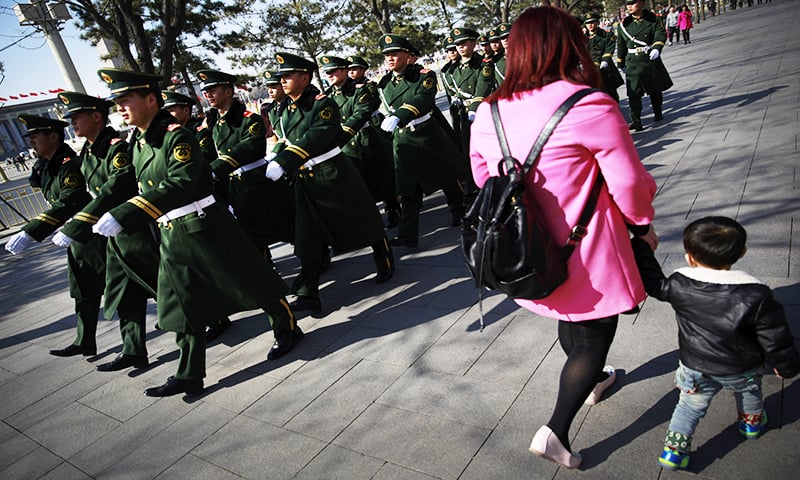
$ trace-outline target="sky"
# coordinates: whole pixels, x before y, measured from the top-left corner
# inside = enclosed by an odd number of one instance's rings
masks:
[[[8,105],[24,102],[24,98],[16,101],[9,99],[10,95],[26,94],[43,92],[52,96],[48,91],[60,88],[69,89],[48,43],[43,33],[36,33],[15,44],[18,40],[35,31],[33,27],[20,25],[12,7],[17,3],[29,3],[24,1],[0,0],[0,62],[4,63],[4,77],[0,83],[0,96],[9,100]],[[67,21],[60,33],[87,93],[91,95],[104,96],[108,94],[108,89],[96,74],[97,69],[102,67],[97,50],[88,41],[82,40],[72,21]],[[39,99],[47,97],[40,94],[36,97],[31,96],[27,99]]]

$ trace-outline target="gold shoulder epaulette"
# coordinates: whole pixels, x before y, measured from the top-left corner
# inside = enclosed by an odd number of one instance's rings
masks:
[[[180,128],[181,126],[180,124],[176,123],[172,124],[170,124],[167,128],[167,130],[171,132],[176,130]]]

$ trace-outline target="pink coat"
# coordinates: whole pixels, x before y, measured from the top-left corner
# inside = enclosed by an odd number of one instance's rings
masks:
[[[686,10],[680,12],[678,18],[678,26],[680,30],[687,30],[693,28],[692,15],[691,11]]]
[[[642,164],[618,105],[605,93],[595,93],[581,99],[569,112],[555,130],[544,148],[536,170],[528,173],[529,190],[541,206],[551,233],[558,239],[566,240],[588,198],[594,178],[601,170],[606,180],[596,210],[588,226],[588,234],[570,256],[567,281],[544,300],[515,300],[519,305],[537,314],[566,321],[580,321],[608,317],[630,309],[644,299],[645,293],[634,259],[626,224],[648,225],[654,218],[652,203],[656,189],[655,181]],[[557,81],[537,90],[526,92],[518,100],[500,102],[499,109],[512,155],[521,162],[525,160],[536,137],[558,106],[571,94],[584,87],[564,81]],[[481,103],[471,130],[470,153],[473,177],[480,188],[490,176],[497,175],[497,165],[502,156],[493,124],[489,104]]]

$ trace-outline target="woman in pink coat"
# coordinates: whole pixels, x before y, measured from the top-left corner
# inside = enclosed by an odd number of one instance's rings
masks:
[[[683,5],[680,12],[678,16],[678,26],[682,34],[684,45],[691,43],[690,38],[690,29],[693,28],[692,15],[691,11],[687,5]]]
[[[604,390],[614,382],[616,375],[611,367],[603,367],[616,330],[618,314],[634,308],[645,296],[630,245],[629,230],[643,238],[655,249],[658,239],[650,224],[654,215],[652,204],[657,185],[641,163],[624,119],[615,101],[605,93],[597,92],[584,97],[568,112],[545,145],[536,169],[527,173],[528,191],[540,205],[551,234],[557,239],[567,239],[587,200],[594,180],[601,171],[605,179],[595,212],[588,225],[588,233],[572,254],[568,263],[568,279],[548,297],[538,300],[516,300],[518,304],[534,313],[559,320],[558,331],[560,344],[568,357],[561,373],[557,401],[551,419],[536,432],[530,447],[533,453],[570,468],[578,467],[582,458],[570,450],[568,428],[583,403],[596,404]],[[592,61],[579,25],[566,12],[552,7],[528,8],[513,25],[508,47],[506,79],[497,91],[480,106],[471,130],[470,156],[473,176],[478,186],[483,186],[489,177],[498,175],[497,166],[502,157],[490,110],[490,103],[497,102],[512,156],[524,162],[536,137],[558,106],[573,93],[588,86],[597,87],[601,84],[599,72]]]

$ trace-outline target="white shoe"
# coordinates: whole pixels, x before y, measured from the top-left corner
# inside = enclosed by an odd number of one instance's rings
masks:
[[[607,365],[603,368],[603,372],[607,373],[610,376],[605,380],[597,384],[587,398],[584,403],[588,405],[596,405],[600,400],[604,391],[614,383],[616,379],[616,372],[612,366]]]
[[[573,469],[579,467],[582,461],[582,457],[578,454],[573,453],[566,449],[558,438],[550,428],[545,425],[540,428],[536,433],[533,438],[529,448],[530,452],[567,468]]]

